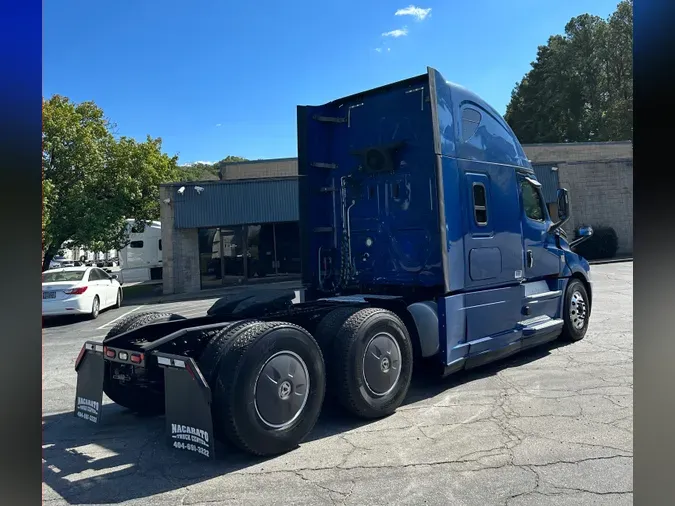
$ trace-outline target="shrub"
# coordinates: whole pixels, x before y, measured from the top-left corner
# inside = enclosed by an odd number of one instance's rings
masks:
[[[590,238],[579,244],[575,248],[576,252],[588,260],[610,259],[615,256],[618,249],[618,237],[616,232],[612,227],[606,226],[592,226],[594,233]],[[575,239],[579,237],[577,231],[575,231]]]

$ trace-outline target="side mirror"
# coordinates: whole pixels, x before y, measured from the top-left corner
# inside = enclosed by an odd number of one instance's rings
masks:
[[[593,231],[592,227],[588,226],[586,227],[582,227],[578,229],[578,235],[581,239],[581,237],[588,238],[592,236],[594,231]]]
[[[114,274],[111,274],[111,278],[114,279],[118,279],[118,275]]]
[[[593,235],[593,229],[589,225],[584,227],[580,227],[577,232],[578,238],[568,244],[571,249],[588,239]]]
[[[569,194],[567,189],[563,188],[559,188],[557,192],[558,221],[552,224],[550,228],[549,227],[549,232],[554,232],[559,229],[569,220],[570,214]]]
[[[570,215],[569,196],[568,190],[564,188],[557,189],[557,203],[559,220],[564,222],[568,220]]]

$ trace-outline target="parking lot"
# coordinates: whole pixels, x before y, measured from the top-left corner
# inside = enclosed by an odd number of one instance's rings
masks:
[[[95,321],[56,321],[43,331],[43,499],[48,504],[105,504],[110,503],[183,505],[403,504],[474,505],[620,505],[633,503],[633,327],[632,261],[593,266],[594,304],[589,331],[582,342],[566,345],[554,343],[477,370],[436,382],[417,377],[403,406],[392,416],[369,424],[353,420],[328,405],[307,441],[291,453],[270,459],[256,459],[227,447],[217,446],[217,461],[207,462],[170,450],[164,440],[164,418],[140,418],[113,404],[103,407],[104,425],[95,427],[75,419],[72,413],[77,378],[72,366],[84,340],[101,339],[115,321],[131,311],[163,309],[191,317],[205,312],[215,299],[127,307],[105,312]]]

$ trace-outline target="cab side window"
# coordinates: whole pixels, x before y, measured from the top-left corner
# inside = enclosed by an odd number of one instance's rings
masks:
[[[530,219],[538,221],[544,221],[545,219],[544,205],[539,191],[533,184],[526,180],[521,180],[520,187],[521,185],[521,191],[525,215]]]

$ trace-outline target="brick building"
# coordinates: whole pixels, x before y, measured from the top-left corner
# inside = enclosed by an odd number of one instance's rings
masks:
[[[164,293],[194,292],[223,285],[299,278],[300,270],[298,211],[297,158],[285,158],[232,163],[225,165],[220,172],[221,181],[162,185],[160,189],[163,254]],[[570,190],[572,214],[566,230],[572,232],[582,225],[614,227],[619,238],[619,254],[631,254],[633,246],[633,174],[631,142],[523,145],[536,171],[551,213],[555,216],[556,191],[560,186]]]

